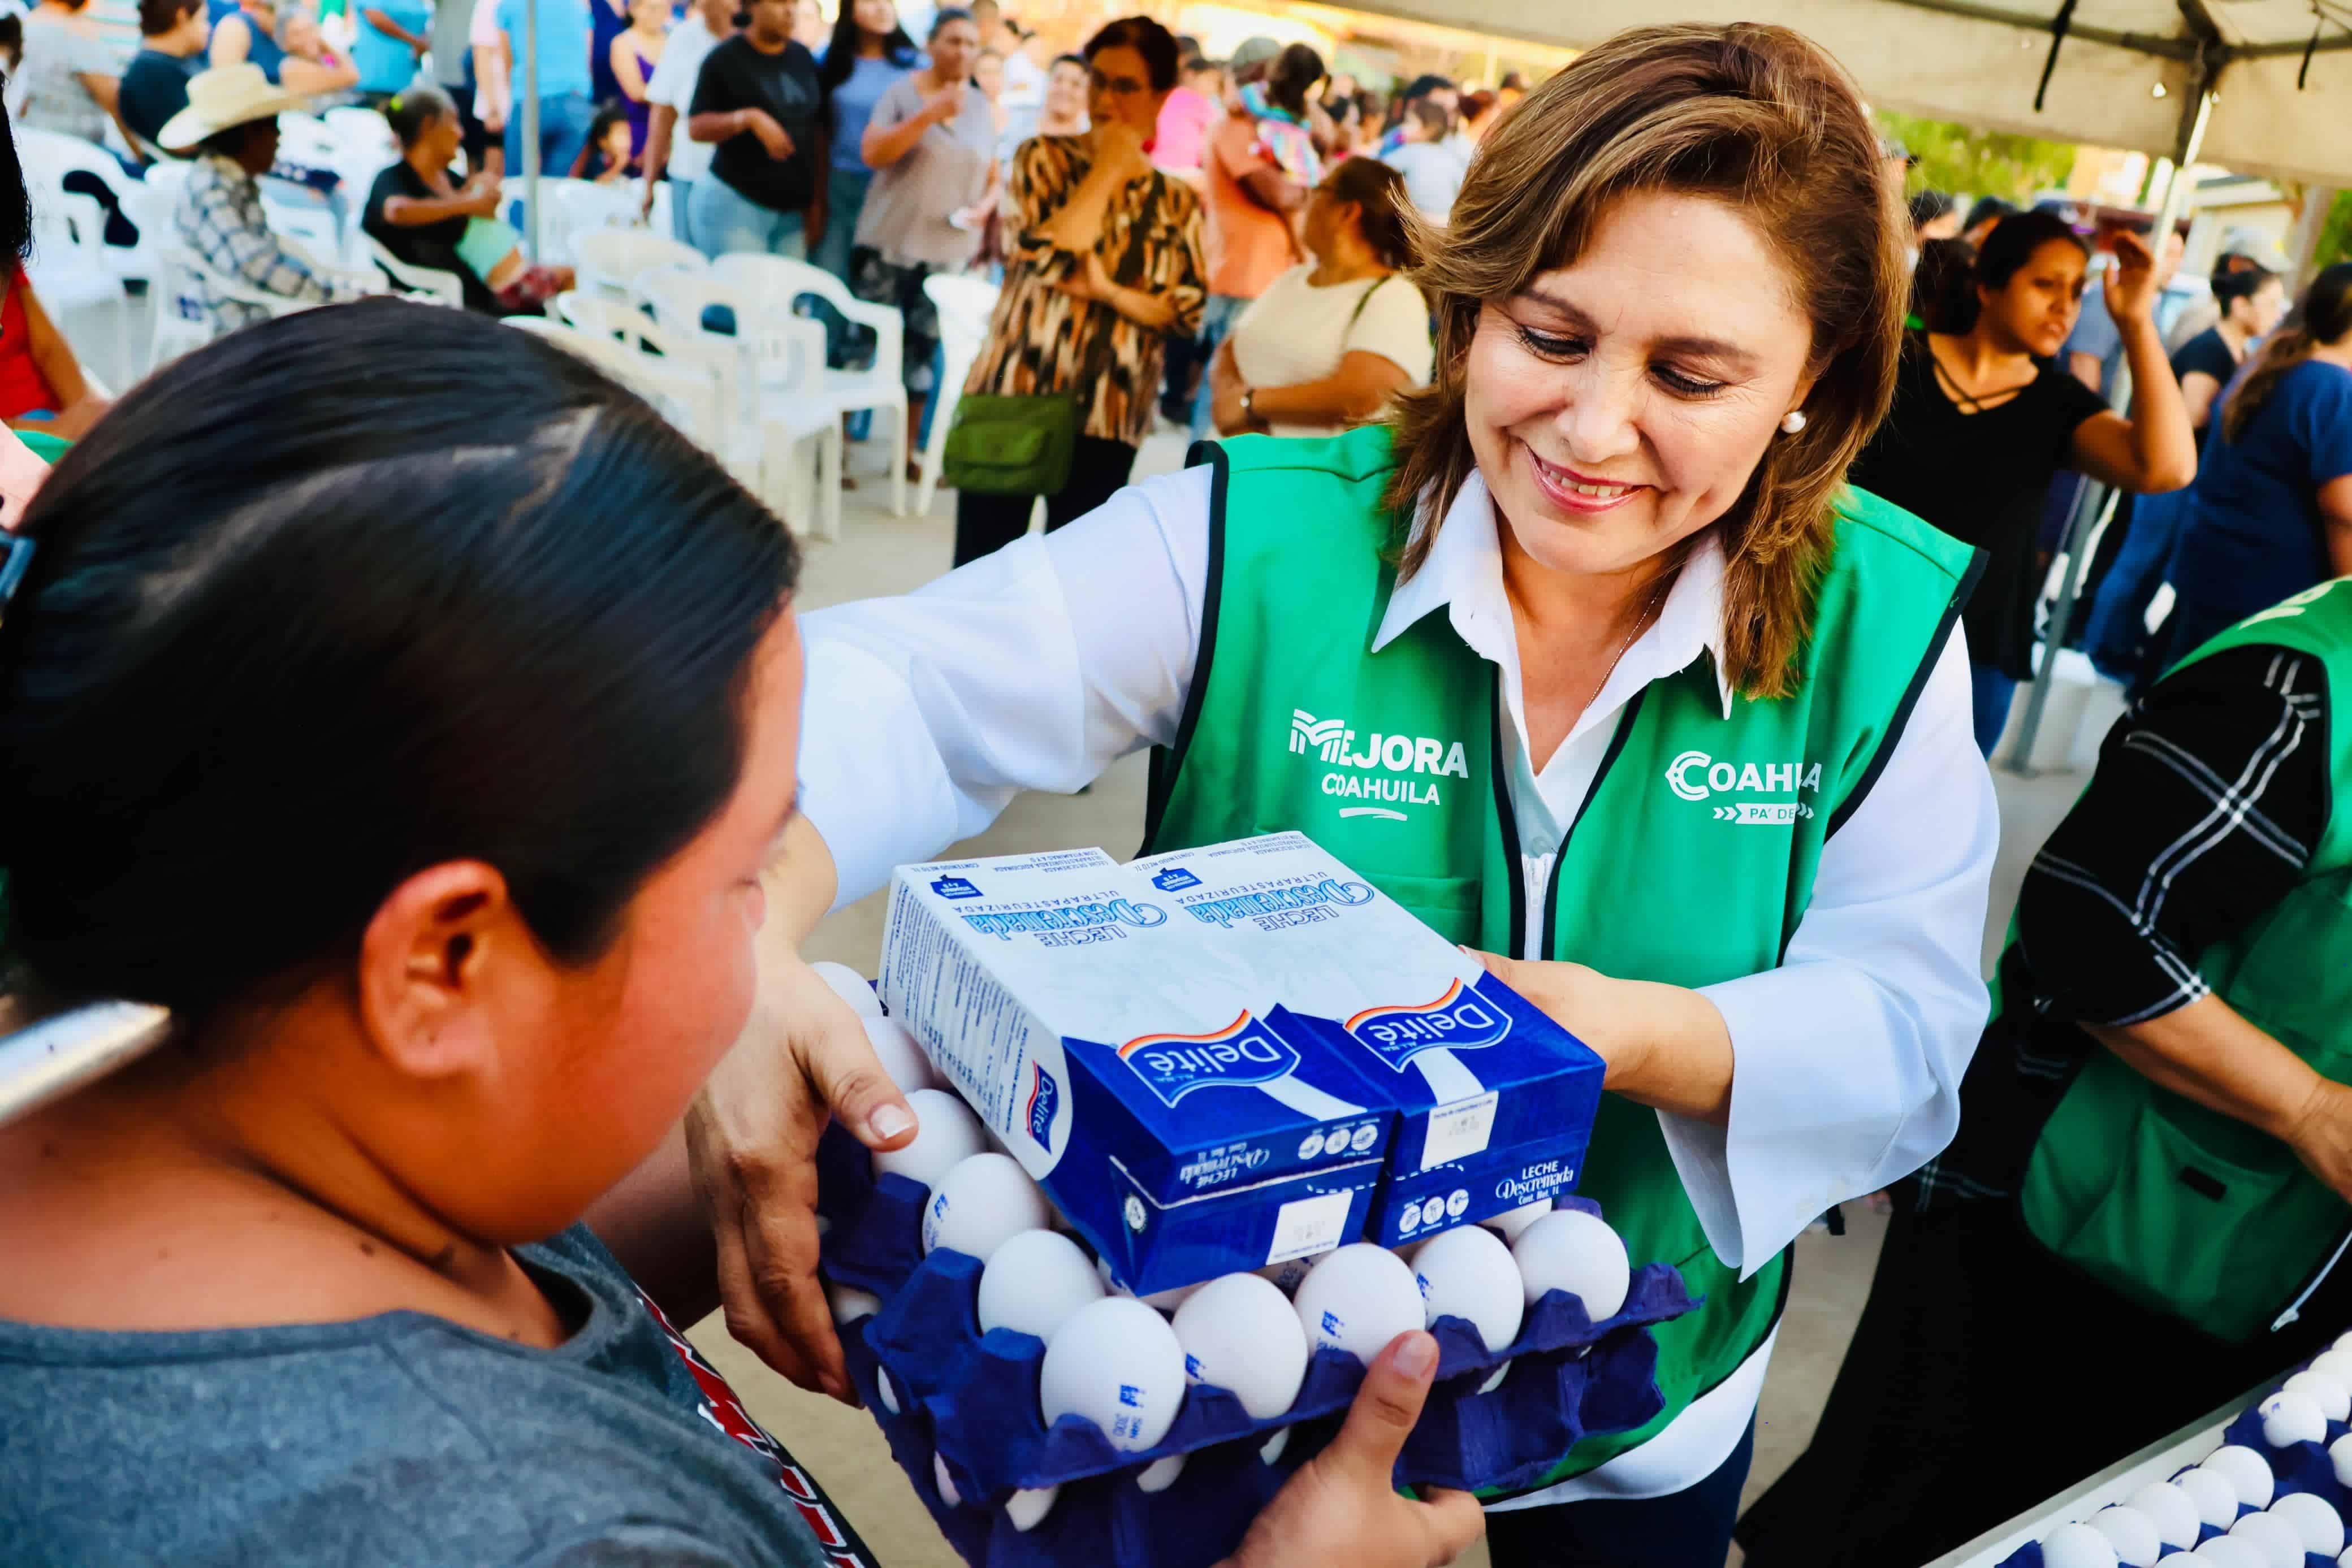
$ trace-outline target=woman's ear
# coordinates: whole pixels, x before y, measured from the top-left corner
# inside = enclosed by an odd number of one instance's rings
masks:
[[[501,977],[497,971],[520,960],[544,963],[498,870],[481,862],[463,861],[431,866],[403,882],[381,904],[362,935],[357,979],[362,1027],[373,1050],[398,1072],[420,1079],[446,1078],[478,1071],[490,1063],[494,1052],[492,994]]]

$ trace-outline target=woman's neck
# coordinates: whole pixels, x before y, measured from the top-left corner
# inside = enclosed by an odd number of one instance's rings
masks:
[[[1496,510],[1495,521],[1500,549],[1504,587],[1525,642],[1556,647],[1592,643],[1612,650],[1625,643],[1663,599],[1662,586],[1679,563],[1681,551],[1670,550],[1615,571],[1586,573],[1564,571],[1539,562],[1522,547],[1510,522]]]
[[[1359,236],[1349,232],[1335,238],[1328,254],[1320,256],[1309,282],[1318,287],[1328,287],[1387,276],[1391,271]]]
[[[2015,379],[2016,374],[2032,369],[2032,353],[1996,328],[1982,315],[1968,333],[1957,335],[1937,334],[1949,348],[1949,362],[1961,371],[1969,384],[1980,386],[1989,381]]]
[[[428,1208],[355,1137],[333,1098],[312,1094],[287,1071],[278,1047],[258,1044],[165,1050],[0,1134],[0,1183],[12,1196],[0,1211],[0,1252],[20,1261],[0,1283],[0,1316],[99,1329],[160,1331],[346,1321],[401,1309],[427,1312],[488,1333],[549,1349],[570,1332],[505,1248],[469,1237]]]
[[[436,163],[426,148],[421,146],[409,150],[404,155],[404,161],[421,176],[428,186],[436,189],[446,189],[450,184],[446,162]]]
[[[2225,317],[2217,321],[2215,329],[2236,360],[2242,361],[2252,335],[2245,327]]]
[[[877,59],[886,57],[887,37],[860,31],[856,50],[857,58]]]

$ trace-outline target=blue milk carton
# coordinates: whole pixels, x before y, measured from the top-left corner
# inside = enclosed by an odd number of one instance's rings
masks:
[[[1132,864],[1152,891],[1234,952],[1247,967],[1246,993],[1282,1038],[1347,1052],[1400,1113],[1381,1196],[1365,1238],[1389,1247],[1574,1190],[1597,1108],[1605,1065],[1591,1050],[1300,832],[1286,832],[1155,856]]]
[[[1275,1030],[1249,1005],[1235,954],[1199,923],[1174,917],[1165,898],[1097,849],[900,867],[894,874],[880,967],[880,996],[995,1136],[1044,1187],[1126,1288],[1140,1295],[1318,1252],[1360,1234],[1374,1197],[1394,1117],[1343,1043]]]

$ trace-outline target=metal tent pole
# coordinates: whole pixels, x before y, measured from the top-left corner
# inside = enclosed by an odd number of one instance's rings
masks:
[[[2116,497],[2102,486],[2088,481],[2084,484],[2069,519],[2063,548],[2066,563],[2048,626],[2040,665],[2032,684],[2016,745],[2007,767],[2021,777],[2034,776],[2033,752],[2064,640],[2086,576],[2091,545],[2097,527],[2112,514]],[[2192,183],[2190,171],[2201,148],[2216,97],[2210,74],[2200,88],[2194,114],[2189,118],[2174,173],[2151,233],[2151,244],[2159,255],[2186,203]],[[2129,409],[2130,378],[2126,364],[2110,392],[2110,402],[2119,413]]]
[[[524,91],[522,102],[516,107],[521,115],[522,148],[526,193],[526,248],[532,262],[541,262],[541,163],[539,67],[537,49],[538,0],[524,0]]]

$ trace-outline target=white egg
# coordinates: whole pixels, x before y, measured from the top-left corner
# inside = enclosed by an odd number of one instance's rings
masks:
[[[2343,1521],[2334,1507],[2325,1500],[2312,1493],[2297,1492],[2282,1495],[2275,1500],[2267,1512],[2291,1524],[2302,1537],[2305,1552],[2334,1558],[2345,1549],[2347,1536]]]
[[[2262,1551],[2244,1541],[2225,1536],[2203,1543],[2189,1555],[2190,1561],[2203,1568],[2267,1568],[2268,1559]]]
[[[934,1477],[936,1489],[944,1502],[951,1509],[961,1507],[962,1500],[941,1456],[934,1454]]]
[[[1590,1320],[1598,1324],[1621,1312],[1630,1285],[1631,1266],[1622,1239],[1601,1220],[1580,1210],[1562,1209],[1542,1217],[1523,1231],[1511,1249],[1522,1278],[1525,1302],[1532,1307],[1551,1289],[1564,1290],[1579,1297]]]
[[[2337,1558],[2337,1568],[2352,1568],[2352,1549],[2348,1549]]]
[[[1321,1260],[1300,1285],[1293,1303],[1312,1350],[1332,1347],[1352,1354],[1368,1367],[1397,1335],[1424,1327],[1423,1301],[1412,1270],[1391,1252],[1372,1243],[1356,1243],[1339,1248]]]
[[[1302,1384],[1309,1356],[1306,1339],[1291,1302],[1276,1287],[1252,1272],[1225,1275],[1199,1288],[1176,1312],[1172,1329],[1185,1354],[1188,1384],[1205,1383],[1232,1391],[1253,1420],[1268,1420],[1289,1409]]]
[[[2157,1568],[2199,1568],[2196,1559],[2188,1552],[2170,1552],[2158,1561]]]
[[[2352,1331],[2348,1331],[2335,1341],[2330,1348],[2334,1351],[2352,1354]]]
[[[2340,1485],[2352,1490],[2352,1435],[2347,1435],[2329,1446],[2328,1452],[2336,1477]]]
[[[1285,1427],[1275,1432],[1260,1448],[1259,1456],[1262,1463],[1271,1466],[1278,1461],[1286,1448],[1292,1428]]]
[[[1024,1231],[1003,1241],[986,1261],[978,1291],[977,1314],[982,1333],[1008,1328],[1049,1343],[1061,1323],[1078,1309],[1105,1296],[1102,1285],[1085,1252],[1066,1237],[1043,1228]]]
[[[1527,1310],[1523,1286],[1510,1249],[1492,1232],[1476,1225],[1449,1230],[1422,1245],[1412,1264],[1424,1305],[1425,1322],[1433,1327],[1442,1315],[1465,1319],[1475,1326],[1487,1353],[1501,1352],[1516,1340]]]
[[[1016,1531],[1025,1532],[1034,1528],[1051,1510],[1058,1496],[1058,1485],[1017,1490],[1005,1501],[1004,1511],[1008,1521]]]
[[[2281,1391],[2303,1394],[2313,1400],[2329,1422],[2343,1422],[2352,1416],[2352,1388],[2333,1373],[2314,1368],[2294,1374],[2284,1381]]]
[[[2197,1544],[2201,1531],[2198,1507],[2186,1491],[2170,1482],[2158,1481],[2144,1487],[2126,1500],[2126,1505],[2146,1515],[2156,1526],[2161,1542],[2185,1552]]]
[[[2242,1504],[2257,1509],[2266,1508],[2273,1496],[2274,1483],[2271,1467],[2263,1456],[2248,1447],[2229,1444],[2218,1449],[2199,1467],[2220,1475],[2232,1485]]]
[[[2118,1558],[2105,1536],[2084,1523],[2066,1523],[2058,1527],[2041,1542],[2044,1568],[2117,1568]]]
[[[1110,1297],[1084,1306],[1064,1322],[1045,1352],[1039,1384],[1042,1414],[1048,1427],[1063,1414],[1077,1414],[1094,1422],[1116,1448],[1128,1452],[1150,1448],[1163,1437],[1178,1413],[1185,1390],[1184,1353],[1168,1322],[1146,1304],[1127,1298]]]
[[[877,1387],[881,1402],[887,1412],[894,1416],[901,1413],[901,1408],[892,1377],[886,1368],[877,1367]]]
[[[828,1281],[824,1288],[834,1321],[838,1326],[879,1312],[882,1304],[878,1296],[864,1290]]]
[[[2189,1497],[2196,1508],[2201,1524],[2225,1530],[2236,1520],[2240,1512],[2239,1494],[2233,1482],[2221,1472],[2192,1469],[2176,1477],[2172,1484]]]
[[[896,1020],[877,1016],[861,1019],[867,1038],[885,1072],[904,1094],[919,1089],[940,1087],[941,1081],[911,1033]]]
[[[2284,1448],[2296,1443],[2325,1441],[2327,1421],[2318,1402],[2304,1393],[2283,1391],[2270,1396],[2258,1405],[2265,1443],[2274,1448]]]
[[[1549,1198],[1542,1198],[1489,1218],[1480,1223],[1498,1233],[1507,1243],[1515,1242],[1522,1232],[1538,1219],[1553,1211],[1554,1202]]]
[[[834,961],[819,961],[810,966],[835,993],[863,1017],[879,1018],[884,1016],[884,1009],[872,987],[850,967]]]
[[[924,1212],[921,1240],[926,1253],[943,1248],[988,1262],[997,1249],[1020,1232],[1045,1229],[1049,1217],[1043,1192],[1011,1156],[992,1152],[971,1155],[950,1168],[932,1192]]]
[[[1164,1313],[1172,1314],[1202,1288],[1202,1284],[1196,1284],[1174,1287],[1140,1297],[1141,1301]]]
[[[2306,1370],[2322,1373],[2333,1377],[2348,1389],[2352,1389],[2352,1353],[2332,1349],[2322,1353],[2312,1360]]]
[[[2267,1568],[2303,1568],[2304,1551],[2302,1534],[2294,1525],[2268,1513],[2254,1513],[2242,1518],[2230,1531],[2229,1539],[2243,1541],[2262,1554]]]
[[[987,1149],[982,1125],[971,1111],[956,1095],[935,1088],[907,1091],[906,1099],[919,1124],[915,1139],[900,1149],[873,1155],[876,1175],[895,1174],[907,1176],[928,1190],[937,1186],[953,1166]]]
[[[1172,1486],[1183,1470],[1186,1456],[1180,1454],[1167,1456],[1141,1468],[1135,1473],[1135,1481],[1139,1490],[1148,1493],[1156,1493]]]
[[[2153,1520],[2133,1509],[2120,1506],[2102,1510],[2087,1521],[2090,1527],[2106,1538],[2123,1568],[2153,1568],[2164,1546]]]

